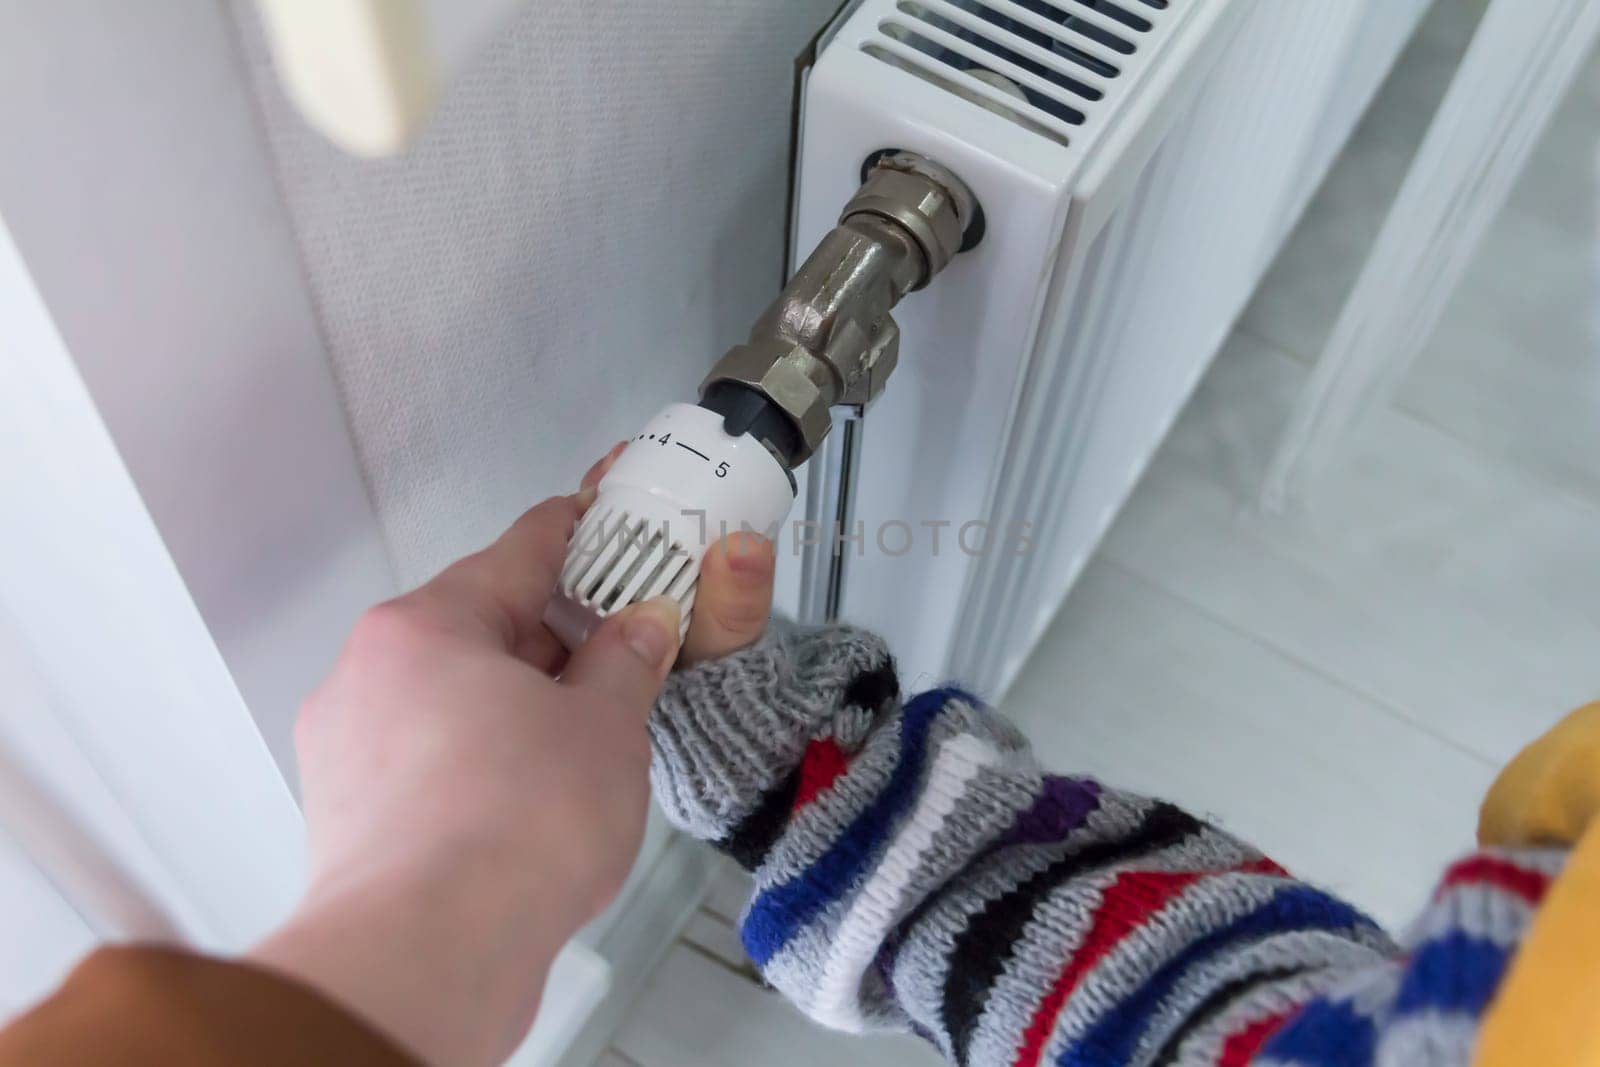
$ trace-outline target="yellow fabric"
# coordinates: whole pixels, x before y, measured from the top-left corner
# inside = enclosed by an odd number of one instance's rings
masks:
[[[1480,811],[1479,838],[1483,845],[1577,845],[1561,874],[1547,893],[1538,914],[1514,958],[1481,1024],[1475,1059],[1476,1067],[1600,1067],[1600,822],[1592,818],[1600,808],[1600,705],[1599,701],[1576,710],[1515,757],[1496,779]]]
[[[1582,837],[1593,816],[1600,808],[1600,701],[1577,709],[1521,752],[1502,770],[1485,799],[1480,814],[1478,837],[1482,845],[1573,845]]]
[[[1586,834],[1546,896],[1532,927],[1513,960],[1480,1026],[1475,1064],[1481,1067],[1600,1067],[1600,823]]]

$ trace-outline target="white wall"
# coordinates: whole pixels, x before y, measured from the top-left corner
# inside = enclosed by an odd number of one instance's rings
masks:
[[[238,685],[280,763],[290,765],[289,722],[304,691],[324,672],[357,610],[392,590],[391,572],[363,488],[229,18],[219,4],[129,4],[75,0],[46,4],[0,0],[0,211],[104,420]]]
[[[249,3],[145,6],[74,0],[46,6],[0,0],[0,216],[4,217],[201,611],[279,761],[293,768],[287,730],[300,696],[321,674],[355,612],[395,588],[385,546],[404,585],[490,538],[530,502],[570,487],[589,461],[666,401],[690,397],[706,367],[744,334],[779,282],[786,185],[790,64],[835,1],[695,0],[687,5],[611,0],[575,5],[528,4],[448,92],[434,125],[408,157],[379,164],[348,159],[307,129],[278,91]]]
[[[6,896],[0,896],[1,939],[20,945],[17,956],[0,957],[0,989],[26,987],[82,946],[81,930],[44,913],[38,878],[27,877],[22,854],[101,937],[184,937],[209,948],[240,949],[281,919],[301,889],[305,864],[302,820],[185,585],[6,229],[0,225],[0,496],[8,508],[0,536],[0,830],[16,849],[0,849]]]
[[[836,6],[838,0],[594,0],[571,4],[528,4],[451,87],[431,128],[404,158],[378,164],[349,159],[308,130],[272,78],[250,3],[235,4],[329,350],[379,517],[403,582],[420,581],[451,558],[490,539],[525,506],[553,492],[569,490],[590,462],[669,400],[691,399],[702,375],[726,347],[742,338],[780,283],[793,59]]]

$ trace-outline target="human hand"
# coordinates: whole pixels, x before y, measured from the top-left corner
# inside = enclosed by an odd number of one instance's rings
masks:
[[[678,612],[669,601],[639,605],[606,622],[570,659],[540,620],[575,523],[594,493],[547,500],[524,515],[493,545],[450,566],[425,586],[368,611],[356,625],[330,676],[305,703],[295,729],[312,855],[311,889],[289,923],[250,954],[255,961],[298,977],[326,992],[432,1063],[496,1063],[516,1046],[534,1018],[547,966],[569,935],[604,907],[621,885],[641,840],[648,800],[647,715],[677,651]]]
[[[568,936],[606,905],[620,887],[641,839],[649,790],[646,718],[677,648],[678,616],[670,602],[640,605],[606,622],[571,658],[540,621],[571,532],[620,446],[588,472],[579,495],[544,501],[488,548],[453,565],[420,589],[370,610],[358,623],[330,676],[306,703],[296,730],[313,858],[312,886],[289,922],[250,954],[256,962],[299,978],[338,1000],[428,1061],[455,1064],[498,1062],[519,1042],[534,1018],[548,965]],[[687,662],[726,654],[760,637],[771,602],[772,546],[760,538],[738,535],[708,552],[683,657]]]
[[[732,534],[710,547],[703,559],[689,630],[683,643],[679,663],[684,666],[728,655],[760,639],[771,614],[776,558],[772,541],[748,531]],[[589,469],[581,483],[584,492],[593,492],[627,443],[621,442]]]

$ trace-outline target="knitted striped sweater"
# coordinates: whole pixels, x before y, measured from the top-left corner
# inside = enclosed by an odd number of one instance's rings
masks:
[[[1043,773],[1015,727],[958,689],[936,689],[901,703],[892,662],[876,637],[836,626],[814,632],[777,627],[751,649],[673,675],[651,718],[655,795],[675,825],[720,847],[755,874],[755,893],[740,923],[743,945],[766,979],[816,1021],[845,1031],[911,1030],[934,1042],[950,1061],[974,1067],[1147,1064],[1462,1064],[1468,1061],[1476,1024],[1564,851],[1484,850],[1451,867],[1402,949],[1357,908],[1293,878],[1257,850],[1173,806],[1078,778]]]

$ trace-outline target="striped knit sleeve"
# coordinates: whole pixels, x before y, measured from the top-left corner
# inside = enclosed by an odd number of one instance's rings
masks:
[[[1409,1067],[1464,1067],[1471,1062],[1481,1022],[1511,961],[1532,924],[1544,894],[1567,860],[1566,849],[1485,849],[1461,859],[1445,872],[1421,917],[1407,934],[1403,952],[1373,967],[1353,971],[1302,1004],[1264,1035],[1255,1063],[1260,1067],[1320,1067],[1324,1065],[1405,1065]]]
[[[1199,1063],[1240,1065],[1269,1054],[1282,1064],[1362,1061],[1300,1055],[1355,1017],[1403,999],[1406,976],[1394,962],[1398,950],[1379,927],[1350,905],[1290,877],[1260,852],[1170,804],[1039,769],[1025,740],[1009,722],[958,689],[939,689],[901,701],[891,659],[878,639],[850,628],[776,628],[749,650],[673,675],[652,716],[653,780],[658,800],[675,825],[715,844],[754,874],[754,893],[740,922],[743,945],[766,979],[813,1019],[843,1031],[906,1030],[921,1034],[961,1067]],[[1376,1023],[1355,1019],[1356,1039]]]

